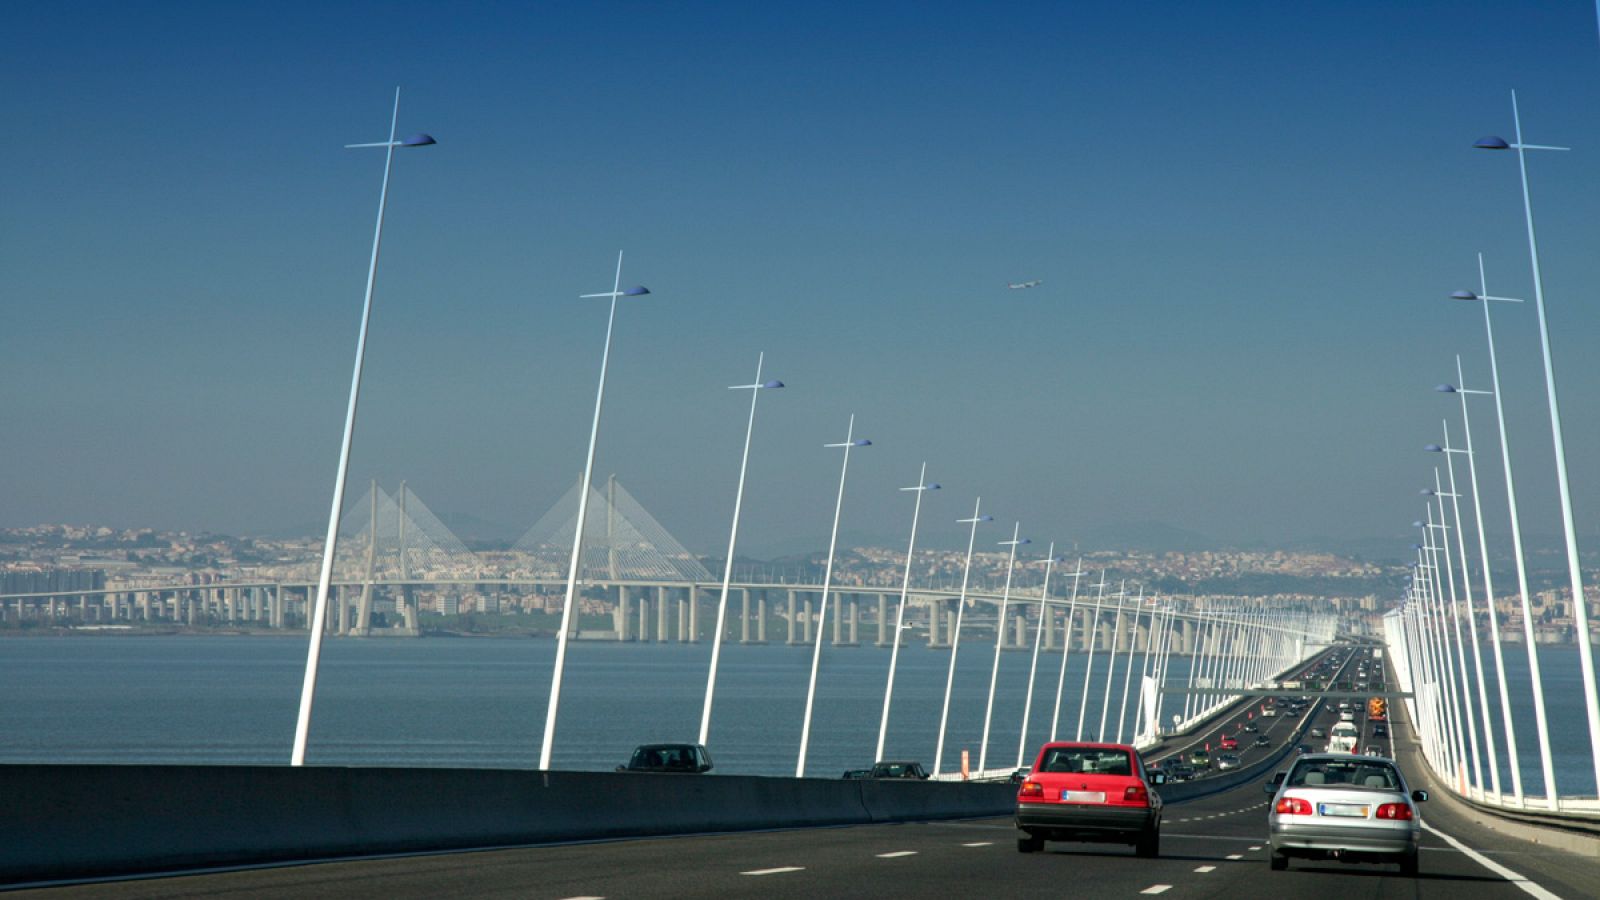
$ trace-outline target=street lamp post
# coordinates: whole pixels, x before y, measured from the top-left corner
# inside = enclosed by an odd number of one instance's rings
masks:
[[[1079,557],[1074,572],[1070,573],[1073,580],[1073,590],[1069,601],[1064,629],[1063,646],[1051,725],[1051,741],[1056,741],[1067,663],[1070,651],[1080,578],[1085,574],[1081,567],[1081,557]]]
[[[951,653],[943,702],[932,774],[939,775],[941,768],[955,668],[975,541],[976,528],[979,522],[993,521],[993,517],[986,514],[980,515],[981,497],[975,501],[974,515],[970,518],[958,520],[958,524],[970,524],[969,540],[958,603],[956,623],[951,637]]]
[[[1593,768],[1596,788],[1600,790],[1600,695],[1597,691],[1595,668],[1588,621],[1588,605],[1584,594],[1567,468],[1565,447],[1555,380],[1526,166],[1525,150],[1568,150],[1563,147],[1524,144],[1515,93],[1512,102],[1517,142],[1509,143],[1498,137],[1482,138],[1474,144],[1476,148],[1493,150],[1516,149],[1519,166],[1541,344],[1567,556],[1569,580],[1572,596]],[[1552,809],[1557,808],[1557,796],[1554,784],[1547,784],[1548,802]]]
[[[291,766],[303,766],[316,684],[338,528],[346,482],[372,305],[394,148],[427,146],[437,143],[430,135],[419,133],[402,140],[396,140],[400,90],[397,86],[388,141],[347,145],[347,148],[384,147],[385,164],[355,356],[355,360],[333,496],[310,626],[310,639],[291,759]]]
[[[915,493],[914,510],[900,599],[892,641],[891,658],[887,679],[881,720],[874,760],[883,761],[892,694],[896,674],[898,654],[904,622],[905,610],[907,603],[921,502],[926,492],[940,489],[940,484],[926,482],[926,464],[924,460],[919,473],[919,481],[917,486],[899,489]]]
[[[647,295],[651,292],[643,286],[620,289],[623,254],[619,250],[613,291],[582,295],[579,299],[609,298],[610,306],[595,403],[582,481],[580,488],[574,540],[569,569],[541,748],[539,768],[547,772],[550,768],[567,644],[572,622],[576,583],[580,565],[584,532],[609,361],[609,355],[618,298]]]
[[[1448,426],[1445,422],[1444,435],[1445,445],[1427,445],[1430,451],[1437,450],[1445,455],[1453,510],[1455,515],[1458,550],[1465,589],[1464,598],[1467,611],[1467,631],[1472,648],[1480,711],[1484,732],[1488,766],[1493,793],[1498,797],[1500,793],[1499,761],[1483,668],[1482,657],[1475,616],[1472,611],[1472,592],[1464,528],[1461,517],[1458,492],[1453,465],[1453,454],[1465,453],[1474,472],[1473,484],[1474,502],[1479,511],[1478,532],[1486,585],[1490,577],[1489,562],[1482,532],[1481,512],[1475,476],[1475,465],[1472,461],[1470,431],[1467,436],[1468,450],[1450,447]],[[1486,591],[1490,628],[1496,629],[1492,591]],[[1442,391],[1452,386],[1442,385],[1435,389]],[[1480,777],[1478,788],[1481,794],[1484,788]],[[1458,377],[1460,360],[1457,356]],[[1498,647],[1498,634],[1494,644]]]
[[[1126,579],[1121,579],[1116,597],[1117,606],[1110,646],[1108,650],[1109,655],[1099,725],[1097,729],[1095,740],[1104,742],[1109,704],[1117,657],[1117,647],[1120,635],[1126,596]]]
[[[1140,613],[1144,606],[1143,595],[1144,588],[1141,584],[1130,623],[1129,649],[1124,669],[1122,697],[1119,707],[1119,715],[1117,727],[1117,743],[1122,743],[1123,732],[1125,727],[1126,713],[1131,684],[1131,669],[1134,656],[1137,650],[1138,626]],[[1146,626],[1146,652],[1148,652],[1149,642],[1153,635],[1153,618]]]
[[[1074,741],[1081,741],[1085,717],[1099,626],[1099,618],[1103,596],[1106,586],[1106,571],[1103,567],[1097,590],[1094,608],[1086,625],[1086,637],[1089,649],[1086,666]]]
[[[1019,741],[1016,768],[1021,768],[1026,745],[1039,652],[1043,635],[1050,622],[1049,595],[1049,583],[1054,564],[1058,561],[1054,552],[1055,543],[1051,542],[1046,557],[1046,566],[1040,598],[1039,613],[1039,623],[1036,628],[1032,652]],[[1063,648],[1064,656],[1067,649]]]
[[[728,390],[750,390],[751,402],[741,461],[729,541],[719,602],[698,742],[703,745],[708,743],[709,728],[729,591],[737,537],[757,400],[763,390],[784,388],[783,382],[775,380],[763,381],[761,376],[765,352],[758,354],[758,364],[753,384],[731,386]]]
[[[1481,252],[1478,256],[1481,292],[1455,291],[1449,297],[1454,300],[1482,302],[1491,370],[1491,393],[1494,398],[1517,576],[1525,647],[1528,658],[1542,775],[1546,786],[1547,804],[1555,804],[1553,755],[1550,743],[1547,717],[1542,686],[1542,675],[1534,624],[1513,474],[1499,378],[1489,301],[1521,303],[1521,299],[1492,296],[1488,293]],[[1510,768],[1514,795],[1519,805],[1525,803],[1520,766],[1515,748],[1515,732],[1509,724],[1510,702],[1502,691],[1503,714],[1507,716],[1508,745],[1513,763]],[[1503,686],[1505,676],[1501,667],[1501,681]],[[1463,394],[1480,392],[1462,390]]]
[[[1003,541],[999,545],[1009,547],[1009,558],[1006,578],[1002,596],[1002,602],[997,614],[996,646],[986,707],[979,759],[979,771],[986,771],[987,750],[999,664],[1005,638],[1006,617],[1017,546],[1030,543],[1030,539],[1017,539],[1021,524],[1015,522],[1013,540]]]
[[[851,448],[871,446],[871,440],[853,438],[854,414],[850,418],[845,442],[823,445],[827,449],[844,449],[843,459],[831,534],[822,595],[820,603],[814,652],[811,668],[796,770],[796,778],[804,777],[817,678],[831,586],[831,577],[835,555],[839,522]]]

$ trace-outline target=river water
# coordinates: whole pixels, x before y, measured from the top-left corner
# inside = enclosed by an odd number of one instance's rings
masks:
[[[6,639],[0,650],[0,762],[283,764],[289,759],[307,648],[304,638],[236,636],[113,636]],[[307,758],[309,764],[533,768],[537,763],[555,650],[554,640],[482,638],[329,640],[324,644]],[[698,735],[710,645],[573,642],[569,646],[553,755],[555,768],[607,770],[624,761],[638,742],[693,741]],[[812,647],[723,645],[709,745],[719,772],[788,775],[795,771]],[[832,777],[873,762],[889,660],[884,647],[823,648],[806,774]],[[932,763],[950,655],[918,643],[902,647],[885,756]],[[959,768],[962,748],[978,766],[994,644],[970,643],[960,649],[949,714],[945,769]],[[989,748],[991,769],[1016,762],[1031,653],[1002,653]],[[1040,653],[1027,753],[1050,737],[1061,654]],[[1087,654],[1069,656],[1058,736],[1075,736]],[[1083,735],[1091,738],[1099,728],[1108,655],[1097,652]],[[1127,655],[1121,654],[1105,728],[1115,738]],[[1178,684],[1187,676],[1187,659],[1173,657],[1169,671]],[[1181,696],[1166,699],[1165,717],[1183,708]],[[1136,677],[1124,730],[1131,739]],[[1144,655],[1134,656],[1135,676]]]
[[[285,764],[289,759],[306,651],[303,637],[109,635],[10,639],[0,643],[0,762]],[[537,763],[555,648],[554,640],[483,638],[328,640],[324,646],[307,760],[312,764],[533,768]],[[552,758],[557,769],[607,770],[622,762],[637,743],[696,739],[705,687],[710,645],[571,643]],[[724,644],[709,745],[719,772],[788,775],[795,771],[812,648]],[[887,648],[823,646],[806,774],[832,777],[873,762],[889,659]],[[932,763],[950,654],[918,642],[902,648],[885,756]],[[1595,793],[1576,647],[1540,647],[1558,789],[1563,795]],[[961,647],[952,695],[943,768],[958,769],[963,748],[977,767],[994,646],[975,642]],[[1015,764],[1030,662],[1029,652],[1003,652],[988,747],[990,768]],[[1526,792],[1543,793],[1525,651],[1514,645],[1505,652]],[[1049,738],[1061,656],[1041,652],[1025,757]],[[1069,655],[1057,737],[1075,737],[1087,654]],[[1098,733],[1108,656],[1099,651],[1084,717],[1086,740]],[[1106,737],[1115,739],[1126,654],[1111,685]],[[1497,692],[1489,672],[1491,711],[1509,787]],[[1188,659],[1173,656],[1169,682],[1181,685],[1187,677]],[[1183,708],[1181,695],[1164,700],[1163,721]],[[1134,698],[1129,701],[1124,737],[1131,737]]]

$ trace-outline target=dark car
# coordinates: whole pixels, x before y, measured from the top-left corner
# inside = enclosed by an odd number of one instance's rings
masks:
[[[1387,737],[1389,733],[1385,725],[1375,725],[1373,732],[1373,737]]]
[[[1166,767],[1166,772],[1170,780],[1175,782],[1188,781],[1193,780],[1197,774],[1195,767],[1186,763],[1176,763]]]
[[[1252,723],[1244,725],[1242,731],[1250,733],[1255,733],[1259,731],[1258,726]]]
[[[842,778],[848,780],[865,779],[871,777],[871,769],[855,769],[853,770],[847,770],[843,773]]]
[[[882,761],[874,765],[868,777],[873,778],[903,778],[926,779],[930,776],[917,761]]]
[[[1040,751],[1031,772],[1018,791],[1015,824],[1022,833],[1016,844],[1021,853],[1042,851],[1046,840],[1124,843],[1133,845],[1139,857],[1158,856],[1163,801],[1152,787],[1166,783],[1165,773],[1147,771],[1138,753],[1129,745],[1069,742],[1047,743]]]
[[[618,772],[695,773],[705,773],[713,768],[711,759],[703,744],[664,743],[637,746],[626,766],[617,767]]]
[[[1259,735],[1253,743],[1253,746],[1258,747],[1268,747],[1272,745],[1269,737],[1265,735]]]

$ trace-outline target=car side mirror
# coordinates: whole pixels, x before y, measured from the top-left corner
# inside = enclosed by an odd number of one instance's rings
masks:
[[[620,765],[616,767],[615,771],[619,772],[623,772],[627,771],[627,767],[624,765]]]
[[[1417,802],[1424,802],[1428,800],[1428,792],[1425,790],[1412,790],[1411,798]]]
[[[1153,785],[1160,786],[1167,783],[1167,775],[1163,772],[1150,773],[1149,782]]]
[[[1264,793],[1271,795],[1277,793],[1278,783],[1274,782],[1266,782],[1263,786]]]

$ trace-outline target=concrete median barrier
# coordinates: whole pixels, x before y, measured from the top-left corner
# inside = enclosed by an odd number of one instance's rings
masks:
[[[0,826],[0,884],[344,857],[694,833],[1008,815],[1014,806],[1015,786],[896,781],[802,779],[740,776],[443,769],[212,766],[0,765],[0,797],[6,798]]]

